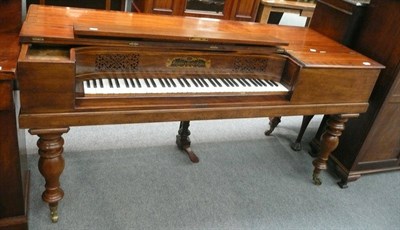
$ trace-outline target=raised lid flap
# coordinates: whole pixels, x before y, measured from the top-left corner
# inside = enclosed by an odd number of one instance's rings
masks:
[[[283,41],[265,33],[261,24],[244,22],[230,21],[203,18],[183,17],[175,17],[167,16],[138,14],[130,18],[130,20],[118,23],[106,20],[80,21],[74,22],[74,33],[75,37],[106,38],[121,38],[144,39],[170,41],[216,43],[238,44],[245,45],[280,46],[288,45],[288,42]]]

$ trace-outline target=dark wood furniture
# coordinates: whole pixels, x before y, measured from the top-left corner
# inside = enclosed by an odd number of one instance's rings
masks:
[[[353,48],[355,40],[358,38],[360,29],[362,24],[366,9],[370,1],[371,0],[318,0],[317,3],[315,15],[315,20],[311,23],[310,27],[319,32],[351,48]],[[319,151],[319,140],[325,128],[327,117],[324,117],[314,139],[310,143],[312,150],[310,151],[310,155],[315,156]],[[299,134],[303,134],[312,117],[305,117]],[[301,135],[299,136],[293,145],[295,147],[301,148]]]
[[[177,137],[178,147],[187,151],[192,162],[199,161],[190,149],[189,130],[189,120],[197,120],[296,115],[329,114],[328,127],[322,138],[320,156],[313,161],[313,183],[321,185],[320,173],[327,168],[328,157],[338,144],[338,138],[342,133],[346,121],[366,111],[368,107],[368,99],[383,66],[376,62],[308,28],[294,28],[226,20],[208,20],[205,27],[204,19],[192,17],[173,17],[150,14],[137,14],[108,11],[73,9],[32,5],[20,33],[20,39],[23,44],[18,62],[18,81],[20,85],[21,105],[19,120],[22,128],[28,128],[30,133],[39,136],[38,146],[40,155],[39,169],[47,183],[42,197],[49,205],[53,222],[58,220],[57,207],[64,194],[59,181],[64,167],[62,135],[72,126],[135,123],[144,122],[181,121]],[[233,90],[223,92],[209,91],[215,89]],[[248,91],[257,88],[266,91]],[[208,80],[209,88],[204,86]],[[173,90],[167,93],[163,90]]]
[[[350,131],[341,136],[341,143],[331,157],[331,159],[334,164],[335,168],[342,180],[339,185],[346,188],[348,182],[355,181],[362,175],[372,173],[396,170],[400,170],[400,46],[397,44],[400,39],[400,29],[397,24],[400,19],[400,1],[396,0],[372,0],[366,10],[364,19],[359,34],[354,43],[354,49],[382,63],[387,67],[382,72],[379,77],[370,99],[370,106],[365,114],[361,115],[359,119],[349,122],[345,127]]]
[[[27,6],[28,9],[31,4],[51,5],[60,6],[78,7],[83,8],[99,9],[110,10],[116,10],[125,11],[125,8],[126,0],[26,0]]]
[[[316,7],[314,13],[313,20],[311,21],[310,28],[348,47],[352,48],[354,41],[357,37],[361,26],[365,10],[370,0],[318,0],[316,3]],[[291,144],[291,148],[296,151],[300,151],[302,148],[302,139],[307,127],[313,116],[304,116],[298,136],[295,141]],[[310,155],[315,156],[319,151],[320,138],[325,129],[325,125],[327,120],[327,116],[324,116],[315,137],[311,143],[312,151],[310,151]],[[281,121],[280,117],[270,118],[270,128],[264,133],[269,136]]]
[[[311,22],[310,27],[319,32],[349,47],[353,47],[354,40],[358,35],[361,24],[363,20],[364,12],[370,0],[318,0],[316,4],[316,9],[314,13],[313,19]]]
[[[27,210],[28,183],[29,175],[27,168],[26,155],[24,137],[24,132],[20,135],[21,139],[18,140],[18,135],[17,126],[13,90],[18,56],[20,47],[19,42],[18,35],[21,24],[21,2],[9,0],[5,0],[0,2],[0,79],[0,178],[0,229],[28,229]],[[22,147],[20,152],[19,145]]]
[[[243,0],[239,1],[233,0],[205,0],[201,1],[197,0],[134,0],[132,3],[132,11],[137,12],[159,14],[184,16],[207,17],[231,20],[246,21],[255,21],[260,1],[261,0]],[[217,7],[214,11],[213,9]]]

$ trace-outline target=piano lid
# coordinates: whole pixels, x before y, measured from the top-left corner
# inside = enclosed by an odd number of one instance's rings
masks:
[[[76,20],[73,25],[75,38],[96,38],[139,39],[160,40],[165,41],[188,42],[212,43],[269,46],[281,46],[288,45],[288,43],[264,33],[261,24],[257,23],[240,22],[205,18],[183,17],[175,17],[160,15],[134,14],[126,14],[126,18],[121,21],[108,20]]]
[[[213,43],[249,46],[269,47],[286,46],[290,42],[281,40],[276,37],[272,28],[264,24],[258,23],[202,18],[158,15],[88,9],[82,9],[70,7],[45,6],[31,4],[29,8],[26,18],[20,33],[20,42],[27,43],[78,44],[82,44],[86,45],[103,43],[110,44],[117,43],[122,40],[148,40],[186,42],[201,44]]]

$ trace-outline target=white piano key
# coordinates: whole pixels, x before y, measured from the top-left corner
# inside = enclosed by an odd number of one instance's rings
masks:
[[[94,89],[92,86],[90,81],[89,80],[85,80],[83,83],[84,92],[87,94],[95,94]]]
[[[94,91],[97,95],[98,92],[101,92],[100,86],[98,81],[96,80],[98,79],[94,79],[90,81],[92,83],[94,90]]]
[[[115,79],[118,81],[119,85],[119,89],[118,89],[120,92],[125,94],[126,92],[126,94],[130,93],[130,89],[125,85],[125,83],[124,79],[120,78],[117,78],[119,79]]]
[[[109,83],[108,79],[101,79],[102,82],[104,87],[103,87],[102,91],[103,89],[104,94],[111,94],[110,86]]]

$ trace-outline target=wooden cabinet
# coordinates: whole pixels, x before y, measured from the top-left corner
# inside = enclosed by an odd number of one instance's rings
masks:
[[[87,8],[99,9],[112,10],[119,10],[124,11],[125,9],[125,1],[127,0],[26,0],[27,5],[27,9],[28,8],[30,4],[39,4],[46,5],[65,6],[76,7]]]
[[[17,127],[13,93],[13,88],[19,50],[19,45],[18,34],[21,22],[21,1],[16,1],[7,0],[0,2],[0,12],[2,12],[0,16],[0,51],[0,229],[28,229],[27,218],[27,212],[28,176],[24,137],[24,130],[18,130]],[[18,134],[22,138],[18,140]]]
[[[132,11],[137,12],[158,14],[187,16],[206,17],[224,19],[246,21],[255,21],[260,0],[243,0],[239,1],[235,0],[205,0],[201,1],[197,0],[134,0],[132,3]]]
[[[355,39],[358,38],[359,33],[368,4],[370,0],[317,0],[313,18],[310,25],[310,28],[334,40],[351,48],[353,48]],[[325,115],[315,137],[310,144],[312,149],[309,155],[316,156],[319,151],[320,138],[325,129],[325,124],[328,117]],[[305,127],[302,126],[300,133],[304,131]]]
[[[316,8],[311,21],[310,28],[311,28],[347,46],[352,47],[355,37],[357,37],[359,30],[368,1],[362,0],[357,1],[331,0],[318,0],[316,4]]]
[[[18,140],[18,132],[16,122],[16,117],[13,100],[13,79],[9,78],[6,73],[0,71],[0,96],[1,100],[0,105],[0,186],[0,229],[28,229],[27,210],[28,177],[25,151],[19,151],[18,142],[23,150],[24,148],[24,143],[22,138]],[[20,135],[21,138],[25,136]]]
[[[400,1],[396,0],[372,0],[366,9],[365,16],[360,28],[359,35],[355,38],[353,48],[386,66],[386,69],[382,71],[376,84],[370,99],[370,105],[367,112],[361,115],[359,119],[353,119],[348,122],[346,126],[346,130],[341,137],[339,145],[335,152],[331,155],[331,159],[334,164],[335,168],[342,180],[339,185],[346,187],[348,182],[354,181],[364,174],[394,170],[400,170],[400,47],[397,42],[400,41],[400,27],[397,25],[400,20]]]

